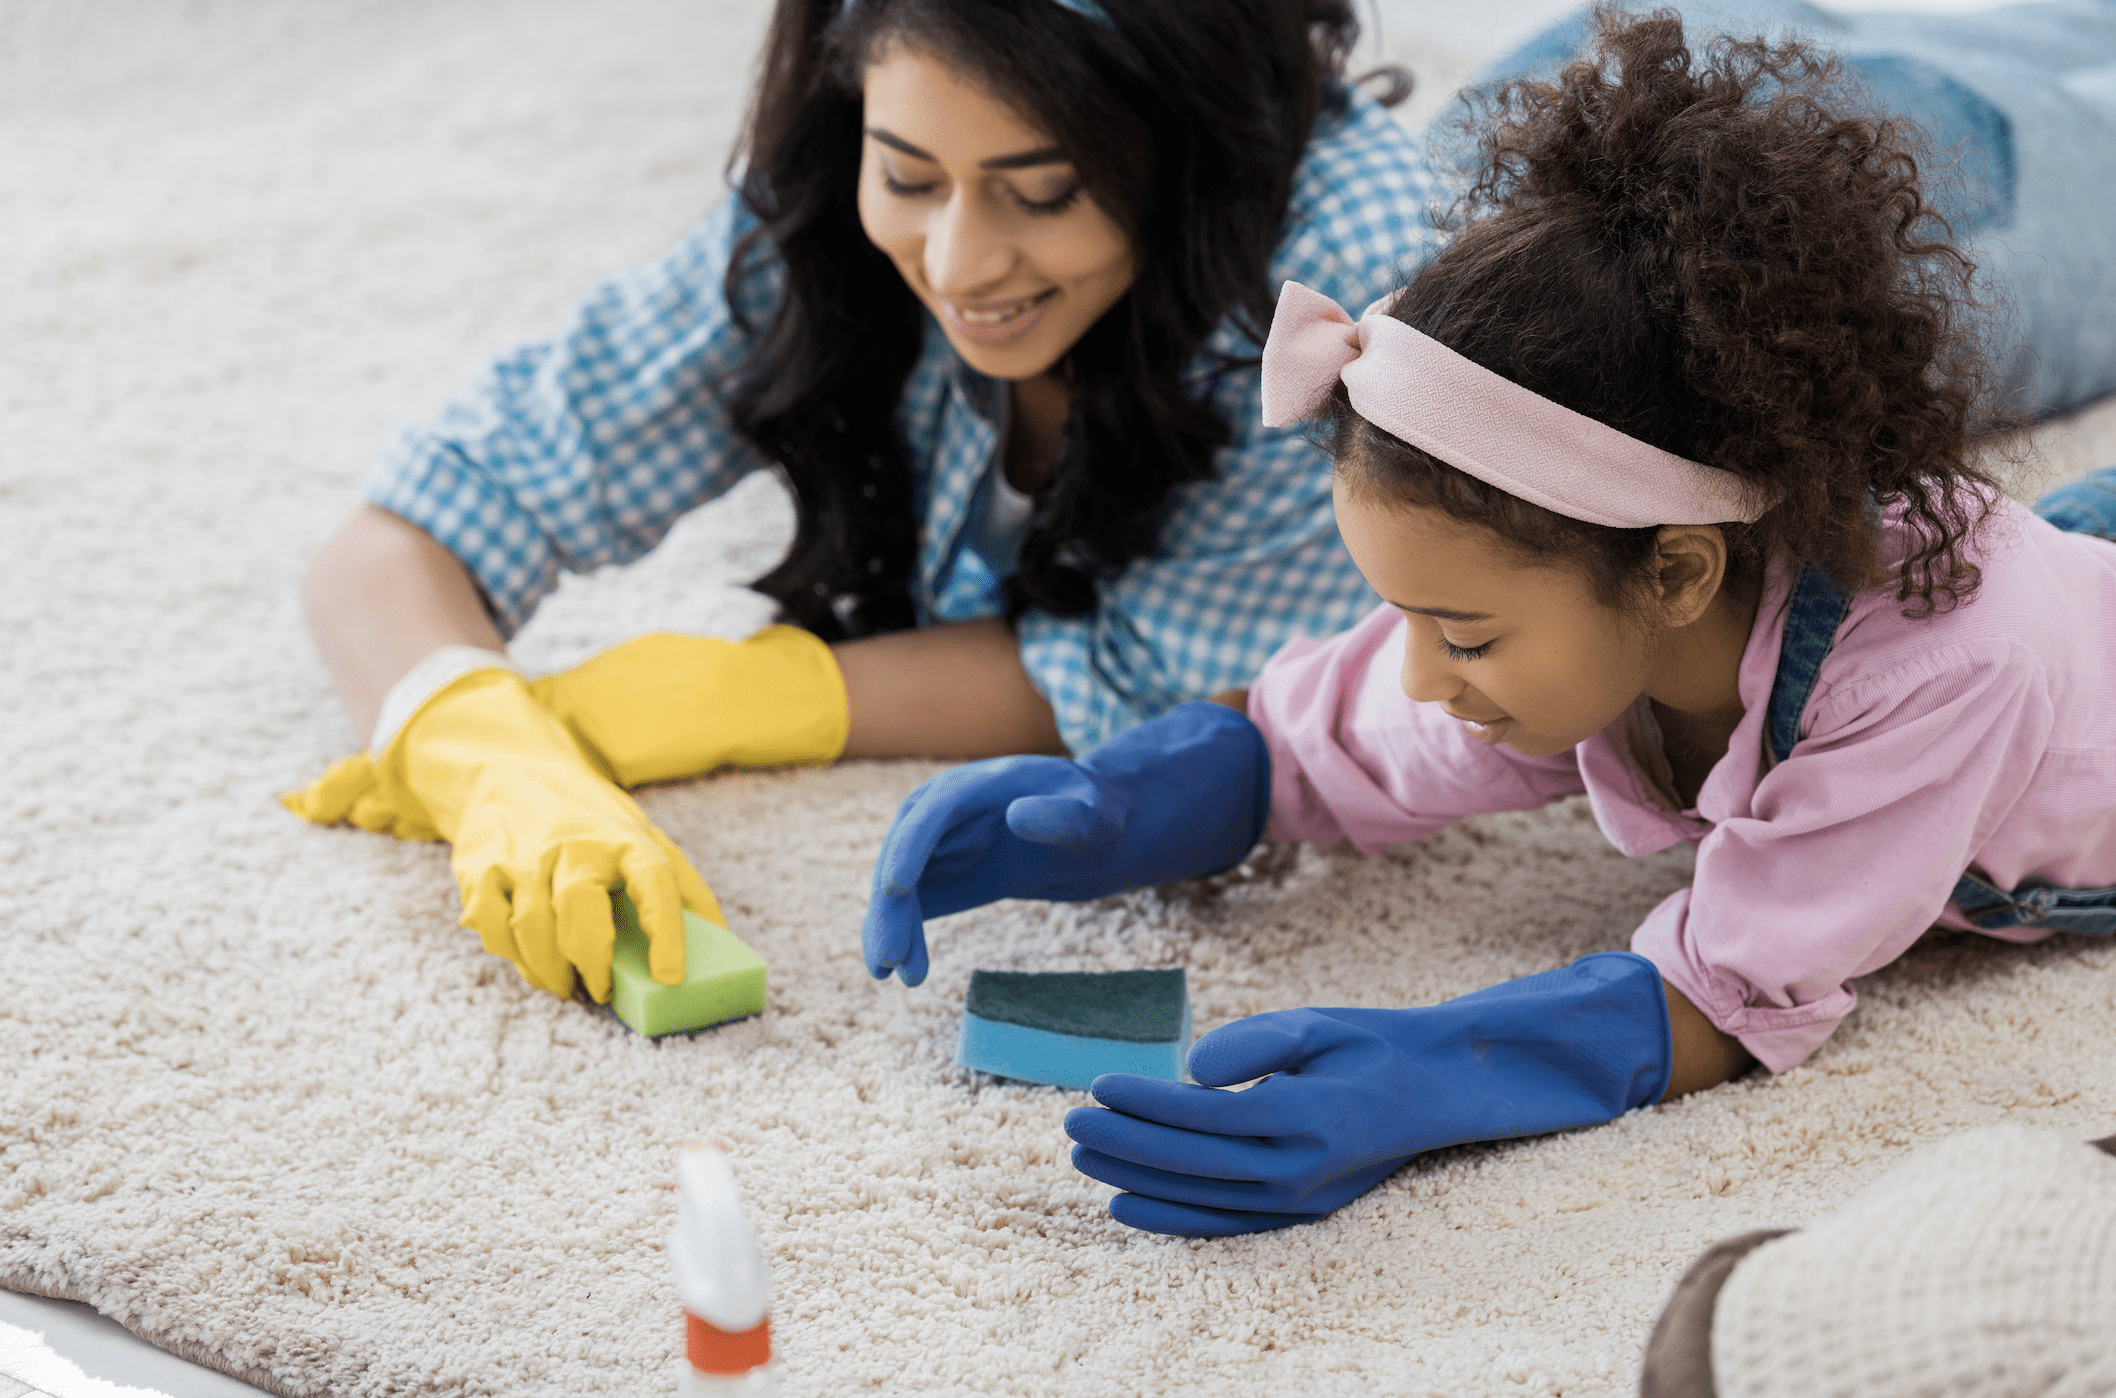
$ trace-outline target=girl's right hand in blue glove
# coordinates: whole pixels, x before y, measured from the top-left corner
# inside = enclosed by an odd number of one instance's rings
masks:
[[[1269,759],[1262,735],[1244,715],[1220,704],[1190,703],[1101,744],[1076,761],[1046,757],[1009,757],[955,767],[922,785],[902,803],[878,859],[862,936],[866,966],[878,980],[896,973],[908,987],[921,984],[929,968],[922,921],[1008,897],[1084,901],[1136,887],[1216,873],[1237,863],[1255,843],[1269,813]]]
[[[1190,1073],[1202,1087],[1130,1074],[1103,1074],[1091,1086],[1100,1107],[1073,1109],[1065,1119],[1076,1169],[1123,1190],[1109,1205],[1116,1220],[1149,1231],[1203,1238],[1259,1231],[1320,1218],[1362,1194],[1416,1154],[1449,1145],[1538,1134],[1599,1122],[1660,1099],[1668,1085],[1673,1049],[1663,982],[1653,963],[1631,952],[1610,952],[1429,1007],[1398,1009],[1295,1009],[1250,1016],[1204,1035],[1189,1053]],[[1245,1092],[1213,1089],[1258,1078]]]

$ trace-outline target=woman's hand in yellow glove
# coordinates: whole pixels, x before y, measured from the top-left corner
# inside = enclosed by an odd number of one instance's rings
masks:
[[[656,980],[673,985],[683,977],[683,907],[724,926],[716,898],[685,857],[600,770],[565,725],[536,703],[525,680],[507,669],[480,669],[454,679],[426,701],[371,762],[362,754],[342,761],[287,805],[311,820],[351,819],[365,828],[431,832],[451,842],[465,925],[477,931],[487,949],[512,960],[526,979],[558,996],[571,994],[575,973],[597,1001],[608,1000],[615,929],[610,893],[621,887],[631,895],[650,945],[649,965]]]
[[[808,631],[776,624],[741,642],[669,633],[651,633],[615,646],[566,671],[530,681],[531,692],[546,709],[559,717],[624,787],[701,775],[725,765],[762,767],[833,762],[844,750],[850,721],[845,682],[830,646]]]
[[[442,838],[415,805],[410,812],[396,809],[381,787],[371,755],[364,749],[336,762],[304,790],[283,795],[280,800],[290,811],[313,823],[327,825],[342,823],[408,840],[438,840]]]
[[[466,926],[478,931],[487,948],[514,961],[530,982],[565,996],[576,972],[597,1001],[608,999],[614,926],[608,892],[624,886],[639,908],[656,980],[675,984],[683,970],[682,906],[721,923],[720,909],[701,877],[618,787],[697,775],[727,764],[766,766],[834,760],[844,748],[849,718],[844,682],[830,648],[807,631],[776,625],[743,642],[658,633],[618,645],[567,671],[528,682],[504,668],[473,669],[440,688],[400,727],[379,756],[355,753],[284,803],[306,819],[452,843]]]

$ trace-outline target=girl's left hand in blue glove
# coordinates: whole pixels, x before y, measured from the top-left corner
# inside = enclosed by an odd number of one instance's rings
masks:
[[[1632,952],[1587,955],[1569,967],[1505,983],[1431,1007],[1407,1009],[1298,1009],[1251,1016],[1205,1035],[1191,1049],[1188,1069],[1200,1087],[1129,1074],[1104,1074],[1091,1087],[1102,1107],[1073,1109],[1064,1120],[1078,1170],[1124,1191],[1111,1201],[1112,1216],[1136,1229],[1204,1238],[1272,1229],[1323,1217],[1368,1190],[1418,1153],[1450,1145],[1533,1135],[1601,1122],[1660,1099],[1667,1087],[1672,1051],[1666,996],[1657,968]],[[1245,1092],[1214,1089],[1263,1077]]]

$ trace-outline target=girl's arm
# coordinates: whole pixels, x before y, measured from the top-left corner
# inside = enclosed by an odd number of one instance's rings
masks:
[[[1755,1061],[1735,1037],[1722,1032],[1674,986],[1662,980],[1671,1029],[1672,1053],[1669,1081],[1663,1101],[1724,1083],[1753,1066]]]
[[[1602,1123],[1701,1084],[1698,1063],[1680,1061],[1690,1042],[1672,1043],[1677,1003],[1653,963],[1633,952],[1600,952],[1558,969],[1506,982],[1432,1005],[1407,1008],[1318,1007],[1266,1012],[1213,1029],[1191,1045],[1186,1066],[1195,1085],[1130,1074],[1104,1074],[1091,1087],[1099,1106],[1073,1109],[1065,1119],[1076,1168],[1123,1191],[1110,1204],[1112,1215],[1130,1226],[1182,1236],[1217,1236],[1266,1230],[1322,1217],[1354,1199],[1420,1154],[1453,1145],[1521,1138]]]
[[[1862,664],[1855,629],[1838,646],[1807,711],[1806,732],[1787,760],[1774,766],[1700,847],[1692,885],[1668,896],[1641,924],[1631,941],[1701,1013],[1775,1073],[1787,1070],[1813,1053],[1857,1003],[1852,981],[1896,960],[1943,915],[1958,879],[2045,760],[2053,710],[2039,666],[2010,639],[1898,647],[1873,664]],[[1865,644],[1876,650],[1908,626],[1886,601],[1849,624],[1882,633]],[[1747,719],[1733,742],[1761,743]]]
[[[1662,984],[1668,1008],[1672,1041],[1672,1064],[1665,1098],[1673,1098],[1718,1085],[1748,1070],[1756,1061],[1733,1036],[1721,1032],[1680,991],[1664,980]],[[1213,702],[1247,713],[1248,689],[1236,689],[1212,696]]]

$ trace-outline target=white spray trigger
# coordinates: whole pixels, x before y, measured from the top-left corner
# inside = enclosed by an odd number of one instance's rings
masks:
[[[770,1288],[768,1264],[745,1213],[730,1163],[723,1152],[710,1146],[680,1149],[676,1160],[679,1191],[678,1223],[669,1247],[684,1308],[722,1331],[736,1333],[752,1330],[765,1318]]]

